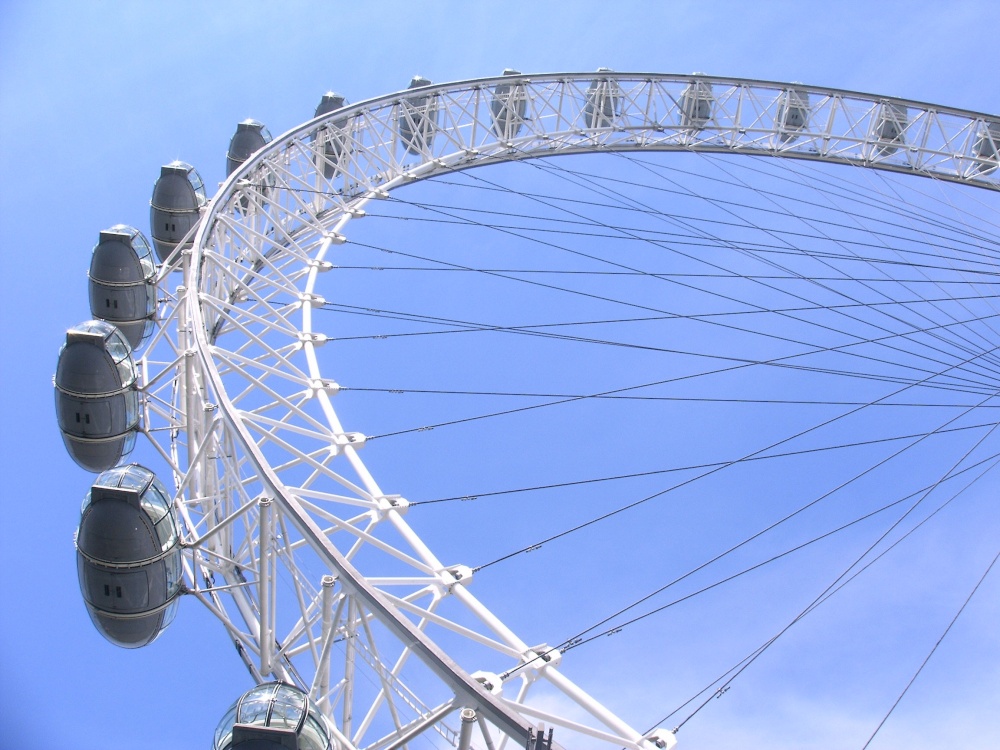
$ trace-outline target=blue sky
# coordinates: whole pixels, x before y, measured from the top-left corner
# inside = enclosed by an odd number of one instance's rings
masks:
[[[333,88],[353,102],[404,88],[414,73],[438,82],[497,74],[509,66],[527,72],[595,70],[599,65],[627,71],[692,72],[839,87],[999,113],[995,11],[993,2],[915,3],[722,2],[414,3],[81,2],[0,0],[0,205],[8,280],[1,307],[5,355],[0,373],[4,518],[0,525],[0,657],[6,669],[0,693],[3,744],[27,750],[207,747],[218,717],[250,682],[218,623],[194,602],[184,602],[177,620],[158,642],[138,653],[115,649],[93,631],[79,597],[72,537],[90,477],[67,458],[54,423],[51,378],[64,329],[87,318],[86,271],[99,230],[123,221],[148,230],[148,202],[160,165],[179,157],[196,165],[210,188],[223,179],[226,146],[237,121],[254,116],[278,134],[309,118],[322,93]],[[833,677],[849,669],[811,645],[825,634],[851,628],[851,610],[824,620],[789,647],[793,658],[761,664],[751,690],[735,690],[679,739],[687,747],[721,747],[758,740],[780,747],[841,746],[836,738],[867,738],[891,688],[870,697],[859,687],[854,704],[825,698],[828,687],[808,681],[809,691],[787,688],[789,673],[812,667]],[[656,644],[706,630],[713,639],[685,647],[710,657],[731,632],[746,627],[720,609],[654,625],[609,645],[568,672],[584,686],[601,685],[635,713],[637,725],[658,718],[660,685],[669,678],[694,684],[700,677],[665,659]],[[987,743],[1000,692],[1000,646],[977,629],[997,620],[995,579],[969,617],[975,650],[955,655],[954,667],[925,677],[927,703],[945,707],[931,733],[912,720],[888,747]],[[955,548],[944,533],[928,542],[919,566],[899,583],[865,588],[854,606],[874,606],[937,574],[936,550],[952,558],[981,551]],[[637,545],[635,525],[624,525],[585,542],[580,572],[600,574],[594,560],[620,546]],[[558,585],[546,586],[541,612],[552,617],[550,641],[564,637],[575,595]],[[852,658],[863,663],[906,641],[919,608],[910,620],[855,648]],[[495,585],[513,614],[531,590],[518,562]],[[393,463],[393,483],[407,487],[407,464],[418,477],[420,447],[406,443],[407,461]],[[917,646],[892,683],[900,690],[920,657]],[[764,713],[752,693],[777,685]],[[452,523],[443,507],[431,523],[442,529]],[[683,526],[670,531],[671,544],[682,547]],[[809,577],[811,561],[786,575]],[[945,580],[934,591],[955,595]]]

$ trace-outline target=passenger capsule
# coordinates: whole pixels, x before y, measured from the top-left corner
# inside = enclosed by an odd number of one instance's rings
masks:
[[[231,174],[252,155],[272,140],[271,135],[263,123],[252,119],[247,119],[237,125],[237,129],[231,139],[227,156],[227,176]]]
[[[67,330],[65,345],[60,350],[55,378],[57,420],[68,452],[77,464],[90,471],[100,472],[111,468],[132,450],[139,417],[139,395],[135,388],[137,372],[128,341],[114,325],[105,321],[92,320]]]
[[[212,750],[277,750],[281,749],[304,750],[337,750],[342,744],[335,740],[335,734],[328,722],[303,691],[292,685],[279,682],[271,682],[258,685],[244,694],[227,711],[216,730]]]
[[[407,152],[416,155],[423,153],[431,148],[438,118],[438,105],[436,95],[426,94],[405,98],[400,102],[397,117],[398,136]],[[417,89],[431,86],[431,81],[420,76],[414,76],[407,89]]]
[[[604,77],[592,80],[589,85],[585,97],[586,101],[583,111],[585,124],[588,129],[611,127],[618,112],[621,97],[619,85],[616,80]],[[602,67],[597,69],[597,73],[609,73],[613,72],[610,68]]]
[[[169,625],[175,615],[181,581],[181,563],[178,529],[169,493],[151,471],[137,464],[114,468],[101,474],[84,500],[76,539],[79,585],[91,619],[103,636],[116,645],[136,649],[151,642]]]
[[[497,85],[494,89],[490,105],[492,120],[492,129],[499,139],[506,141],[515,137],[522,130],[525,119],[528,98],[526,86],[522,83],[505,83]],[[518,76],[521,72],[511,69],[504,69],[503,76]]]
[[[343,135],[339,132],[344,126],[343,122],[334,121],[328,128],[318,135],[318,139],[323,145],[323,156],[317,155],[317,169],[321,163],[325,179],[331,179],[334,175],[336,165],[344,149]],[[315,111],[314,117],[319,117],[342,108],[347,104],[346,99],[342,96],[332,91],[324,94]]]
[[[876,152],[880,156],[887,156],[897,151],[899,147],[905,145],[905,129],[908,123],[908,110],[904,105],[888,102],[883,102],[879,105],[875,123]]]
[[[134,351],[146,340],[152,330],[156,306],[155,264],[149,244],[139,230],[127,225],[119,224],[100,233],[98,242],[93,251],[89,275],[89,287],[91,315],[114,324],[126,338]]]
[[[808,91],[796,89],[788,89],[783,91],[780,97],[776,120],[780,139],[786,143],[797,138],[803,129],[807,128],[810,112],[810,103]]]
[[[682,90],[680,108],[681,120],[680,124],[682,129],[690,131],[702,130],[708,123],[712,116],[712,107],[714,100],[712,85],[704,80],[693,80]]]
[[[975,156],[983,161],[975,165],[974,172],[983,175],[993,173],[1000,165],[1000,122],[989,122],[977,133],[977,137],[973,147]]]
[[[207,201],[204,185],[199,174],[191,165],[177,160],[161,168],[161,174],[154,187],[151,203],[150,218],[151,232],[155,250],[160,261],[164,263],[178,245],[198,223],[201,209]],[[184,247],[190,247],[190,242]]]

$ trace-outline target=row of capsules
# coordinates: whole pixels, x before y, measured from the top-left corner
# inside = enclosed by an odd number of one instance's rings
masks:
[[[67,452],[79,466],[98,475],[85,498],[76,537],[79,584],[90,618],[103,637],[120,647],[135,648],[150,644],[172,621],[182,586],[179,531],[171,494],[150,469],[138,464],[124,464],[140,429],[140,388],[136,354],[146,343],[155,329],[158,303],[157,279],[163,277],[158,265],[172,261],[177,252],[188,247],[207,201],[204,183],[195,168],[177,160],[162,167],[150,203],[151,244],[137,228],[122,223],[100,232],[89,269],[89,294],[92,319],[69,329],[59,353],[54,381],[57,420]],[[229,174],[271,138],[263,124],[249,119],[239,125],[231,141],[226,163]]]
[[[140,230],[122,223],[100,232],[89,269],[89,294],[92,319],[69,329],[59,354],[54,378],[57,421],[69,456],[82,468],[98,474],[84,500],[76,540],[79,583],[88,614],[99,633],[116,646],[135,649],[153,642],[173,620],[182,589],[181,542],[172,495],[151,470],[137,463],[125,464],[140,429],[140,388],[136,354],[148,341],[157,325],[158,283],[179,252],[187,249],[208,202],[204,184],[196,168],[176,160],[162,167],[149,205],[152,246]],[[265,683],[244,694],[223,718],[214,740],[219,750],[236,750],[268,742],[274,747],[296,747],[300,750],[332,750],[334,731],[299,688],[281,683]],[[250,118],[238,124],[227,154],[227,176],[272,139],[265,125]],[[316,109],[316,118],[344,106],[344,97],[329,91]]]
[[[101,232],[93,250],[89,272],[89,294],[92,319],[67,330],[54,375],[57,419],[67,451],[79,466],[98,475],[83,504],[77,542],[80,587],[91,619],[104,637],[120,646],[134,648],[151,643],[172,620],[181,586],[178,525],[170,494],[150,469],[137,464],[121,465],[133,448],[140,423],[140,388],[135,354],[148,341],[156,325],[158,264],[171,264],[177,252],[187,248],[208,201],[203,181],[195,168],[178,160],[162,167],[149,204],[152,246],[136,227],[120,223]],[[416,154],[431,144],[438,114],[434,97],[414,93],[402,101],[396,126],[405,151]],[[510,138],[522,128],[527,101],[522,86],[503,84],[495,89],[491,109],[497,136]],[[255,119],[239,122],[227,154],[227,176],[272,139],[266,127]],[[607,81],[594,81],[588,94],[589,117],[612,116],[616,97],[605,90]],[[313,117],[330,113],[346,105],[343,96],[330,92],[322,97]],[[324,172],[328,178],[339,155],[339,142],[327,142],[323,151]],[[409,84],[410,90],[428,87],[431,81],[416,75]],[[518,71],[507,69],[504,76],[519,75]]]

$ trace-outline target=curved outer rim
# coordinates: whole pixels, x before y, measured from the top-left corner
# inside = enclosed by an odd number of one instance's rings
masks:
[[[216,303],[232,307],[212,286],[206,269],[212,248],[212,228],[223,210],[231,209],[255,170],[276,170],[288,148],[310,148],[322,155],[322,139],[332,131],[347,139],[351,163],[338,173],[351,188],[322,196],[328,202],[306,219],[327,230],[306,280],[305,295],[312,295],[321,261],[349,221],[365,203],[404,183],[482,164],[563,153],[652,149],[742,153],[822,160],[934,177],[997,190],[1000,182],[994,159],[976,157],[977,138],[996,137],[998,118],[978,113],[821,87],[730,78],[603,72],[490,77],[420,88],[446,115],[446,126],[435,125],[433,144],[423,144],[417,155],[400,148],[397,137],[379,141],[373,123],[392,133],[410,91],[370,99],[315,118],[274,140],[230,175],[211,203],[198,228],[190,264],[194,279],[186,284],[186,305],[203,376],[214,392],[228,424],[266,486],[315,549],[339,575],[339,579],[469,705],[479,708],[503,731],[523,742],[530,724],[505,701],[490,694],[407,619],[398,614],[335,547],[284,486],[263,455],[229,399],[213,355],[213,339],[201,300],[211,295]],[[506,141],[498,139],[481,112],[484,101],[487,118],[492,86],[522,84],[537,117],[525,123],[524,134]],[[710,86],[713,116],[702,128],[680,125],[674,108],[672,125],[654,115],[635,120],[634,106],[640,101],[679,105],[675,89],[695,83]],[[604,127],[581,127],[581,103],[586,101],[587,88],[594,80],[605,82],[612,96],[620,96],[613,120]],[[790,135],[777,121],[780,96],[791,90],[809,96],[812,114],[806,126]],[[876,123],[886,105],[905,106],[909,115],[903,132],[906,143],[890,143],[878,138]],[[501,638],[524,654],[534,654],[460,585],[454,591]],[[322,381],[311,335],[311,305],[302,304],[303,347],[311,378]],[[386,518],[437,570],[443,567],[404,522],[395,508],[384,509]],[[587,706],[593,714],[636,746],[653,745],[597,704]],[[339,445],[374,499],[385,498],[348,440]],[[334,433],[344,434],[325,390],[316,392]],[[544,671],[565,690],[581,692],[553,668]],[[745,106],[756,106],[754,127],[744,126]],[[848,133],[837,131],[837,116],[848,119]],[[561,99],[572,112],[552,108],[557,94]],[[825,106],[826,123],[813,123]],[[464,142],[462,129],[472,130],[473,140]],[[932,142],[935,130],[944,134],[943,143]],[[544,131],[549,119],[562,128]]]

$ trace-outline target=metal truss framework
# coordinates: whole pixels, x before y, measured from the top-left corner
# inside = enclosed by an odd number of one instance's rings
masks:
[[[255,679],[281,678],[306,688],[337,726],[344,747],[390,750],[431,729],[447,744],[469,748],[475,723],[486,750],[524,744],[539,722],[556,727],[556,745],[569,746],[573,733],[633,750],[671,747],[675,741],[671,732],[638,733],[565,677],[557,650],[525,643],[472,595],[470,568],[442,563],[405,522],[406,499],[382,491],[358,455],[366,437],[342,427],[332,404],[339,385],[320,368],[316,350],[327,339],[314,327],[313,312],[326,301],[315,291],[352,219],[363,216],[365,205],[414,180],[496,162],[579,152],[665,150],[729,152],[823,160],[935,177],[1000,190],[998,120],[948,108],[799,85],[704,77],[604,73],[509,76],[415,89],[343,108],[292,130],[258,153],[229,178],[208,208],[193,238],[161,268],[160,289],[180,271],[183,283],[161,299],[158,331],[141,362],[145,435],[172,469],[184,535],[187,589],[222,621]],[[576,703],[586,722],[558,716],[531,703],[530,687],[543,682]]]

